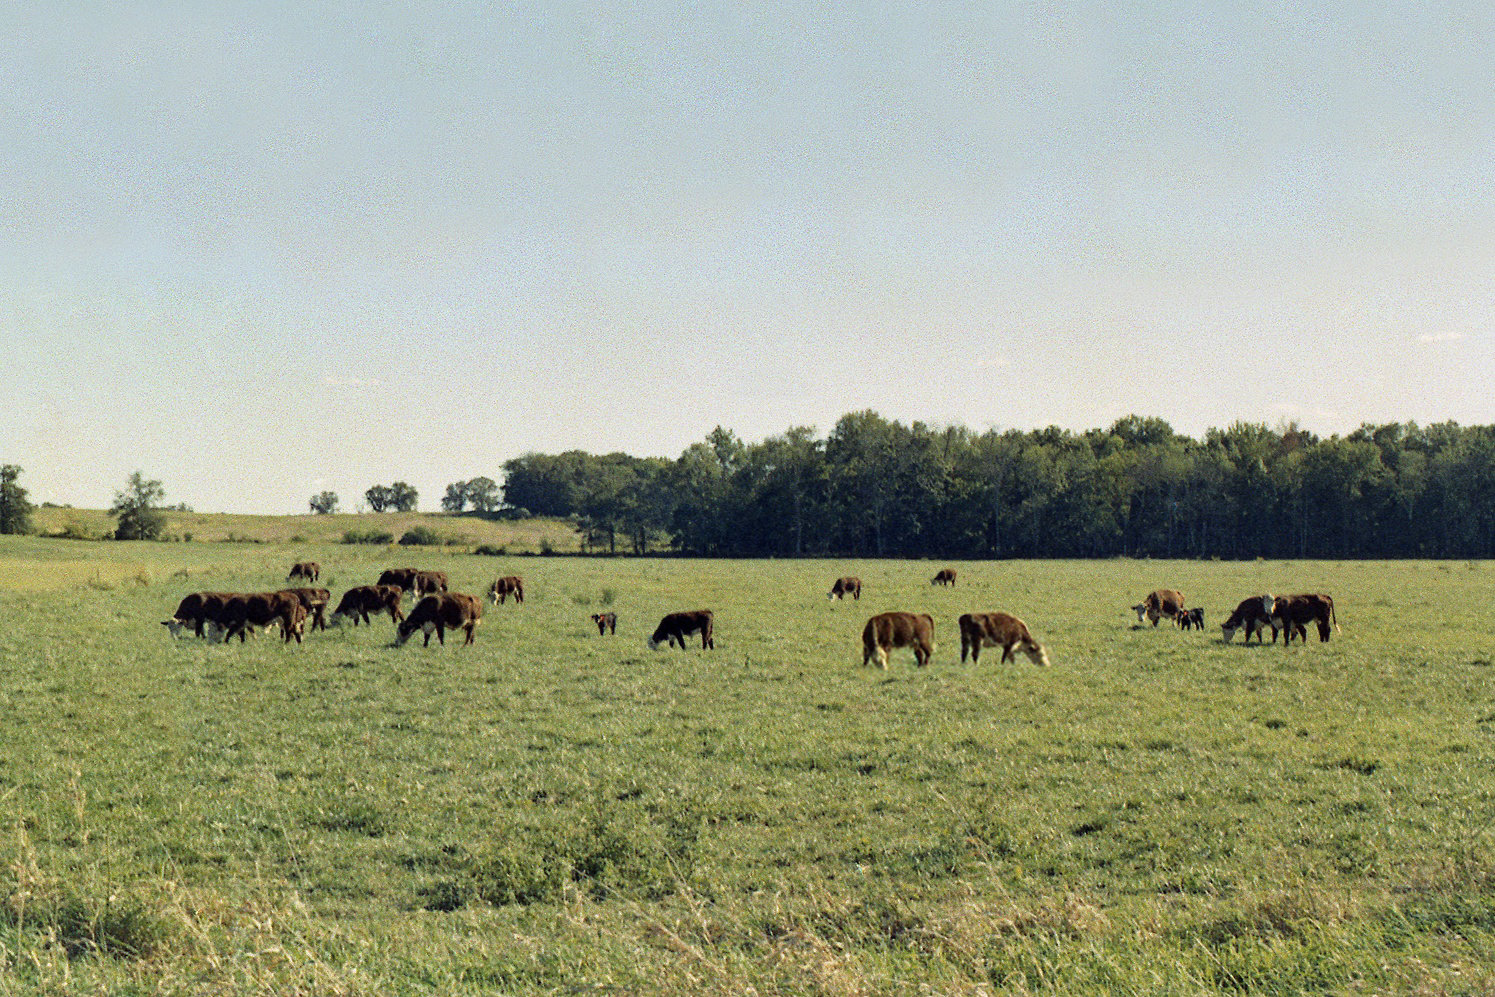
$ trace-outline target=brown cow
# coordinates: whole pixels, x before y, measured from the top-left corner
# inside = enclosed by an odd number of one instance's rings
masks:
[[[1249,642],[1254,633],[1260,643],[1264,643],[1263,634],[1267,628],[1271,628],[1273,643],[1277,641],[1278,629],[1272,618],[1272,611],[1275,601],[1271,593],[1262,595],[1249,597],[1241,602],[1222,625],[1222,635],[1225,642],[1229,643],[1238,629],[1245,628],[1245,642]]]
[[[875,615],[867,621],[862,636],[864,655],[862,665],[866,666],[875,654],[882,670],[888,669],[888,654],[893,648],[912,647],[919,668],[927,665],[934,648],[932,641],[933,622],[931,615],[894,611]]]
[[[978,663],[981,647],[1002,647],[1003,652],[1000,662],[1015,661],[1014,648],[1023,651],[1034,664],[1047,666],[1050,662],[1044,648],[1032,638],[1023,620],[1002,612],[966,613],[958,620],[961,638],[961,662],[965,662],[969,650],[972,663]]]
[[[598,627],[600,636],[609,631],[615,635],[616,631],[616,614],[612,612],[591,614],[591,619]]]
[[[1139,623],[1147,618],[1155,628],[1160,618],[1167,617],[1176,622],[1185,609],[1184,595],[1180,591],[1160,589],[1148,594],[1142,603],[1131,608],[1137,613]]]
[[[279,591],[266,593],[238,594],[223,602],[218,618],[213,621],[224,633],[223,642],[227,644],[236,633],[244,642],[247,627],[268,627],[279,621],[283,640],[288,643],[292,636],[301,644],[307,611],[297,596],[289,592]]]
[[[833,598],[840,599],[849,594],[856,600],[859,600],[862,584],[860,578],[853,576],[845,576],[836,579],[828,595],[828,599]]]
[[[398,625],[397,644],[402,646],[418,628],[424,632],[424,646],[428,646],[430,635],[434,630],[440,642],[443,646],[445,629],[463,629],[466,635],[463,646],[474,643],[474,631],[481,622],[483,609],[481,601],[476,597],[461,593],[441,593],[424,596],[415,607],[410,615]]]
[[[311,628],[325,630],[327,625],[324,614],[326,607],[330,600],[330,590],[323,588],[293,588],[284,590],[295,595],[305,608],[311,618]]]
[[[293,565],[288,575],[287,580],[302,578],[309,582],[316,582],[320,573],[320,564],[311,560],[306,562],[298,562]]]
[[[415,573],[413,581],[413,589],[417,598],[427,595],[439,593],[446,593],[448,589],[448,579],[445,572],[433,570],[422,570]]]
[[[345,618],[352,621],[353,626],[357,626],[360,619],[366,624],[371,623],[369,615],[387,611],[392,621],[397,624],[406,618],[401,609],[402,589],[397,585],[354,586],[345,592],[331,618],[332,626],[340,626]]]
[[[216,619],[221,612],[221,604],[238,593],[214,592],[199,592],[189,594],[182,599],[172,619],[162,621],[162,625],[166,626],[173,637],[179,637],[184,629],[190,624],[195,635],[200,638],[204,636],[204,625]]]
[[[1306,622],[1315,622],[1321,643],[1329,641],[1331,621],[1334,629],[1338,629],[1332,598],[1322,594],[1300,594],[1276,597],[1272,613],[1272,623],[1284,629],[1284,647],[1290,644],[1295,633],[1306,643],[1307,639]]]
[[[516,602],[521,605],[524,601],[523,582],[521,576],[506,576],[494,580],[490,587],[489,594],[493,604],[502,605],[508,595],[513,595]]]
[[[420,573],[420,569],[412,568],[401,568],[397,569],[387,569],[380,574],[376,585],[392,585],[397,586],[403,591],[410,591],[414,588],[416,576]]]
[[[673,648],[677,643],[682,650],[686,648],[686,638],[696,633],[700,632],[703,649],[714,649],[714,617],[711,610],[690,611],[670,613],[664,616],[648,642],[650,650],[657,650],[662,643]]]
[[[935,584],[943,586],[954,586],[956,579],[956,570],[948,567],[939,570],[931,580],[931,584]]]

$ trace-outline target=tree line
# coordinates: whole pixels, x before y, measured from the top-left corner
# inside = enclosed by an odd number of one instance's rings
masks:
[[[1241,421],[1190,439],[1159,418],[1128,416],[1106,428],[1076,432],[1058,428],[977,432],[961,426],[907,425],[864,411],[844,415],[825,438],[802,426],[753,444],[720,427],[673,460],[580,452],[527,454],[504,463],[503,501],[534,514],[576,518],[589,549],[641,553],[660,550],[711,556],[1030,557],[1495,557],[1495,426],[1389,423],[1323,439],[1293,423],[1277,428]]]

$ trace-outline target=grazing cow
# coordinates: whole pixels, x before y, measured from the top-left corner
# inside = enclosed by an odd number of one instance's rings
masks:
[[[489,594],[491,599],[495,605],[503,604],[507,596],[512,595],[518,605],[524,602],[523,582],[521,576],[506,576],[494,580],[490,587]]]
[[[421,570],[416,572],[413,582],[414,593],[417,598],[427,595],[439,593],[446,593],[448,589],[448,578],[444,572],[432,570]]]
[[[591,614],[591,619],[598,627],[600,636],[610,631],[614,636],[616,632],[616,614],[612,612]]]
[[[1307,638],[1306,623],[1315,622],[1321,643],[1330,641],[1331,621],[1334,629],[1338,629],[1332,598],[1322,594],[1299,594],[1279,597],[1275,600],[1272,612],[1272,623],[1284,629],[1284,646],[1289,645],[1295,632],[1306,644]]]
[[[927,665],[934,648],[932,641],[933,622],[931,615],[894,611],[875,615],[867,621],[862,636],[864,655],[862,665],[866,667],[875,654],[881,669],[888,669],[888,654],[893,648],[912,647],[919,668]]]
[[[1201,630],[1204,628],[1204,607],[1191,607],[1183,612],[1178,619],[1181,629],[1186,630],[1197,628]]]
[[[935,584],[945,586],[954,586],[956,579],[956,570],[948,567],[940,569],[931,580],[931,584]]]
[[[664,616],[648,642],[650,650],[657,650],[662,644],[672,647],[677,644],[682,650],[686,648],[686,638],[696,633],[700,633],[703,649],[714,649],[714,618],[711,610],[690,611],[670,613]]]
[[[402,589],[397,585],[354,586],[345,592],[331,618],[332,626],[340,626],[345,618],[352,621],[353,626],[357,626],[360,619],[367,624],[371,624],[370,615],[387,611],[392,621],[397,625],[406,618],[401,609]]]
[[[235,595],[223,603],[219,618],[213,621],[224,633],[223,642],[227,644],[236,633],[244,642],[247,627],[268,627],[279,621],[283,640],[288,643],[292,636],[301,644],[306,616],[306,610],[299,598],[290,592],[278,592]]]
[[[397,569],[387,569],[381,573],[376,584],[381,585],[396,585],[403,591],[411,591],[415,586],[415,577],[420,573],[420,569],[412,568],[401,568]]]
[[[311,628],[325,630],[327,626],[324,612],[330,600],[330,591],[324,588],[292,588],[284,590],[295,595],[305,608],[311,619]]]
[[[1002,612],[966,613],[958,620],[961,638],[961,662],[965,663],[968,651],[973,664],[978,663],[981,647],[1002,647],[1003,652],[1000,662],[1015,661],[1014,648],[1023,651],[1034,664],[1046,666],[1050,663],[1044,648],[1032,638],[1023,620]]]
[[[1249,597],[1241,602],[1222,625],[1222,635],[1225,642],[1229,643],[1238,629],[1245,628],[1245,642],[1248,643],[1254,633],[1259,644],[1264,643],[1263,634],[1267,628],[1271,628],[1273,643],[1277,641],[1278,629],[1272,618],[1272,610],[1276,601],[1270,593],[1259,596]]]
[[[1160,589],[1147,594],[1143,602],[1131,607],[1137,613],[1139,624],[1145,619],[1150,621],[1155,628],[1160,618],[1167,617],[1176,622],[1185,609],[1184,596],[1180,591]]]
[[[431,633],[435,632],[443,646],[445,629],[463,629],[466,635],[463,646],[474,643],[474,631],[481,622],[483,609],[481,601],[476,597],[461,593],[440,593],[425,596],[415,607],[410,615],[398,625],[397,644],[402,646],[418,628],[424,632],[424,646],[428,646]]]
[[[317,581],[320,573],[320,564],[309,560],[308,562],[298,562],[293,565],[286,580],[301,578],[313,583]]]
[[[189,624],[192,628],[195,636],[200,638],[204,636],[204,626],[217,618],[221,613],[222,604],[237,593],[209,592],[191,593],[182,599],[172,619],[162,621],[173,637],[178,637]]]
[[[862,584],[860,578],[853,576],[844,576],[835,580],[827,598],[841,599],[846,595],[851,595],[855,600],[859,600]]]

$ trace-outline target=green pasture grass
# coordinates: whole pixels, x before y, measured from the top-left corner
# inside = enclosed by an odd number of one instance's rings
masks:
[[[100,544],[4,537],[0,578],[56,573],[54,585],[0,588],[0,993],[690,993],[917,994],[1489,993],[1495,986],[1495,742],[1489,564],[1449,563],[959,562],[955,589],[930,587],[931,563],[490,558],[447,551],[318,545]],[[318,558],[334,596],[396,564],[444,569],[457,590],[481,594],[497,574],[523,574],[527,602],[487,608],[474,645],[393,646],[391,622],[310,634],[300,646],[268,633],[225,646],[171,638],[159,623],[190,590],[278,588],[292,560]],[[1328,644],[1223,645],[1217,624],[1242,597],[1259,591],[1332,593],[1342,629]],[[957,615],[998,608],[1024,617],[1054,663],[960,664]],[[888,671],[861,667],[860,628],[868,615],[892,608],[932,613],[940,647],[926,670],[898,650]],[[663,612],[698,607],[715,610],[717,649],[649,652],[644,642]],[[1137,626],[1130,605],[1164,585],[1207,607],[1207,632]],[[849,572],[864,578],[862,600],[827,601],[831,580]],[[618,636],[599,637],[587,614],[616,611]],[[99,565],[99,584],[86,566],[120,546],[130,558]]]
[[[544,541],[554,552],[576,552],[580,540],[571,522],[541,517],[519,520],[488,519],[476,514],[420,513],[338,513],[326,515],[261,515],[164,511],[167,538],[190,538],[197,542],[307,543],[312,544],[340,543],[347,532],[362,534],[375,531],[390,533],[396,541],[412,528],[423,527],[433,531],[446,543],[469,548],[481,545],[503,547],[512,554],[540,553]],[[39,535],[62,535],[69,527],[89,538],[111,533],[117,522],[103,510],[46,507],[37,509],[32,519]]]

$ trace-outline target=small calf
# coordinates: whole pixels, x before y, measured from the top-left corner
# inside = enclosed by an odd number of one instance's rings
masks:
[[[591,614],[591,620],[598,626],[599,636],[609,632],[615,635],[616,631],[616,614],[612,612]]]

